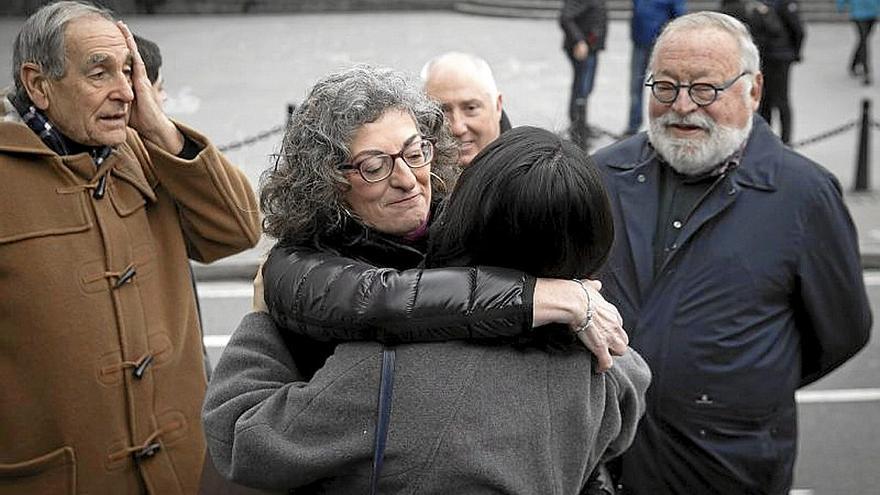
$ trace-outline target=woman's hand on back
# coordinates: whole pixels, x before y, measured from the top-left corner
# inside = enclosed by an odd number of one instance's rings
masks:
[[[583,280],[583,284],[570,280],[539,278],[536,283],[535,289],[533,315],[533,327],[553,323],[567,324],[577,335],[579,339],[597,358],[597,371],[602,372],[611,368],[613,364],[612,356],[624,355],[628,345],[628,337],[623,327],[622,317],[615,306],[604,299],[600,293],[601,285],[600,281]],[[592,305],[592,322],[584,327],[587,319],[588,307]]]

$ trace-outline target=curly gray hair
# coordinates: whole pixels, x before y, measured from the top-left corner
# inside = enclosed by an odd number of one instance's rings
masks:
[[[374,122],[390,109],[403,110],[412,116],[422,136],[434,142],[435,155],[430,172],[440,180],[432,180],[433,195],[442,194],[453,185],[458,173],[458,147],[447,126],[439,106],[424,94],[419,84],[403,73],[389,68],[366,65],[359,65],[329,75],[318,81],[291,117],[284,136],[281,151],[274,166],[261,175],[260,205],[264,215],[263,228],[267,235],[288,243],[308,242],[320,234],[336,231],[342,227],[347,218],[355,216],[346,207],[343,197],[351,185],[336,167],[350,158],[350,145],[357,131],[366,123]]]

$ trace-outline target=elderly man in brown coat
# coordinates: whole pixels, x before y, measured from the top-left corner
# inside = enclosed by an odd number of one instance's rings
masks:
[[[199,415],[206,385],[198,317],[186,258],[209,262],[255,245],[260,231],[254,195],[242,172],[231,165],[204,136],[166,117],[155,98],[130,31],[104,10],[74,2],[60,2],[42,8],[24,23],[14,45],[15,90],[7,102],[10,112],[0,130],[0,383],[0,494],[195,494],[206,448]]]

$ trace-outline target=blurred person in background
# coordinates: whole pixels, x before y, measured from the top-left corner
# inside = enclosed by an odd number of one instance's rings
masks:
[[[850,74],[855,77],[862,76],[864,85],[870,85],[872,81],[869,47],[871,34],[880,10],[880,0],[837,0],[837,6],[839,11],[843,12],[848,10],[852,21],[856,28],[858,39],[854,48],[849,67]]]
[[[453,135],[458,140],[460,149],[459,162],[461,166],[468,166],[477,153],[511,127],[510,123],[503,108],[503,95],[498,89],[492,70],[486,61],[472,54],[457,52],[447,52],[428,61],[420,71],[426,93],[440,104]]]
[[[645,75],[650,54],[654,41],[664,25],[670,20],[686,13],[686,0],[632,0],[633,7],[630,28],[630,33],[632,44],[630,63],[630,104],[627,127],[624,133],[627,137],[633,135],[640,131],[643,118],[643,102]]]
[[[162,57],[161,52],[157,44],[150,40],[137,35],[134,35],[137,46],[145,65],[146,73],[155,94],[155,99],[162,104],[168,99],[167,93],[165,89],[165,82],[163,74],[161,73],[162,61]]]
[[[803,42],[805,35],[804,26],[800,18],[800,8],[797,0],[723,0],[722,11],[737,18],[747,25],[760,54],[764,79],[762,99],[758,112],[772,127],[774,111],[778,114],[781,140],[786,144],[790,143],[792,131],[792,113],[789,95],[789,81],[791,65],[800,61]]]
[[[576,143],[585,149],[589,146],[589,140],[592,136],[588,122],[588,100],[593,88],[598,65],[599,53],[604,49],[607,31],[607,13],[605,0],[564,0],[560,11],[559,20],[564,36],[563,49],[572,66],[573,76],[568,108],[569,122],[569,137]]]

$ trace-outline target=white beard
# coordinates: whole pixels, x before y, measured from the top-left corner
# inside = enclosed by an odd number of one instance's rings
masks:
[[[660,156],[678,173],[688,176],[695,176],[706,172],[719,165],[741,147],[748,137],[752,128],[752,118],[747,119],[746,125],[741,128],[720,125],[706,115],[694,113],[682,116],[671,110],[651,121],[648,130],[648,136],[651,143]],[[674,137],[666,127],[672,124],[681,124],[700,127],[707,132],[707,136],[698,139]]]

